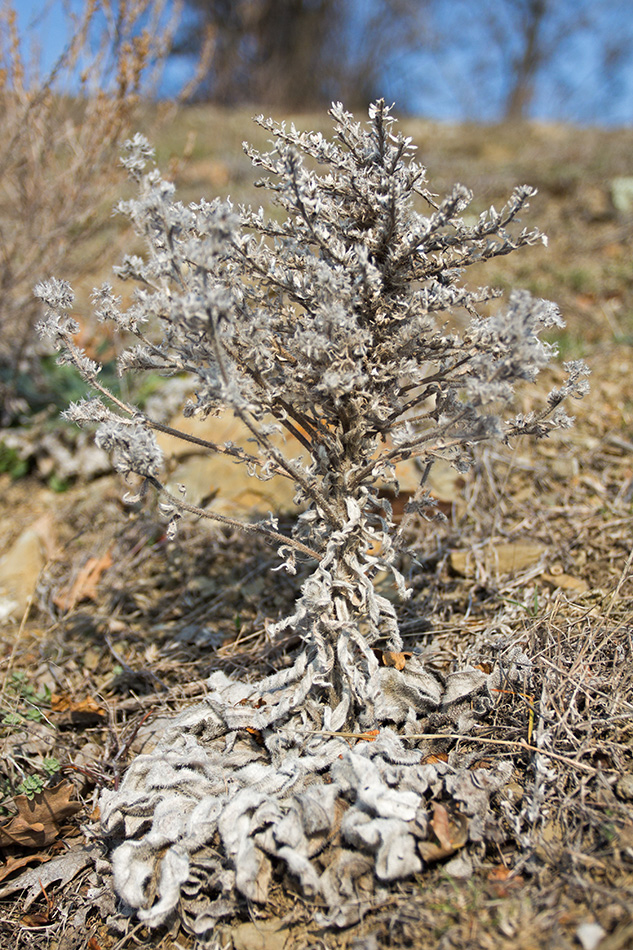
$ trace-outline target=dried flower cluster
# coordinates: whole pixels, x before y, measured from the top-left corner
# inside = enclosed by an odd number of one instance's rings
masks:
[[[463,216],[473,196],[460,184],[440,202],[431,194],[411,140],[396,132],[390,109],[380,100],[371,107],[367,126],[359,123],[337,103],[332,108],[334,139],[257,118],[275,139],[270,153],[246,150],[266,176],[261,182],[281,211],[273,215],[218,200],[185,206],[173,199],[173,186],[147,167],[152,151],[141,135],[127,143],[124,164],[139,187],[139,196],[118,206],[148,243],[147,257],[126,256],[116,274],[138,285],[127,311],[107,285],[94,293],[97,314],[138,339],[120,358],[121,371],[145,369],[195,377],[196,392],[184,414],[205,416],[231,410],[253,437],[251,453],[229,443],[207,446],[247,465],[254,478],[290,478],[302,508],[291,537],[279,534],[274,519],[247,527],[274,539],[290,571],[298,558],[315,562],[293,615],[276,626],[295,628],[306,644],[292,669],[250,689],[247,711],[274,759],[300,740],[287,727],[293,718],[315,730],[352,732],[387,724],[414,733],[421,712],[448,702],[440,686],[413,657],[404,670],[380,667],[371,646],[380,638],[388,651],[402,650],[395,608],[372,584],[377,571],[390,570],[403,595],[406,588],[394,562],[411,516],[435,514],[425,483],[432,461],[442,457],[463,471],[470,465],[473,446],[486,440],[507,440],[525,433],[543,437],[554,428],[571,424],[560,403],[587,390],[583,363],[567,363],[568,381],[552,393],[541,411],[525,416],[510,412],[515,384],[533,380],[553,356],[553,348],[538,337],[543,328],[563,325],[555,305],[516,291],[494,316],[481,316],[477,307],[497,294],[488,288],[468,289],[461,281],[464,268],[544,240],[539,231],[513,228],[534,191],[525,185],[516,189],[501,212],[491,208],[471,224]],[[52,279],[35,290],[50,308],[42,328],[102,396],[73,406],[68,416],[81,424],[98,424],[97,442],[112,451],[118,471],[136,473],[158,490],[173,521],[191,506],[168,494],[158,478],[161,458],[152,430],[167,428],[110,395],[98,382],[98,368],[74,345],[69,285]],[[104,813],[124,837],[131,835],[123,814],[141,814],[141,785],[148,801],[157,801],[151,764],[138,762]],[[392,522],[390,503],[378,493],[377,482],[397,484],[396,463],[414,457],[420,461],[420,484],[398,529]],[[231,747],[243,726],[214,702],[209,738],[231,737]],[[143,890],[147,864],[126,893],[125,872],[118,885],[136,907],[153,903]],[[339,755],[325,742],[321,758],[302,741],[302,752],[320,773]],[[158,805],[153,830],[132,844],[147,862],[162,819]],[[301,447],[297,458],[282,452],[270,435],[283,430]],[[161,921],[178,900],[179,884],[156,912],[146,910],[146,920]],[[458,310],[466,315],[465,328],[448,327],[448,316]],[[172,790],[163,801],[165,814],[177,811]],[[289,789],[310,771],[305,758]]]

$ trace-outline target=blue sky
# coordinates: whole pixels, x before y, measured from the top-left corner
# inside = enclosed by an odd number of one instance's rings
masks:
[[[384,94],[412,112],[430,117],[457,121],[471,117],[468,92],[474,90],[478,118],[491,121],[498,117],[497,89],[493,63],[487,75],[479,78],[480,87],[468,81],[468,42],[477,43],[476,37],[460,35],[461,19],[453,27],[460,41],[445,54],[439,71],[423,55],[412,54],[405,60],[400,56],[392,70],[386,69]],[[604,97],[607,79],[597,47],[590,34],[571,42],[557,69],[556,77],[544,76],[536,87],[532,113],[534,117],[613,125],[633,125],[633,53],[620,72],[614,95]],[[15,0],[21,33],[30,28],[43,69],[51,68],[67,42],[67,21],[63,12],[65,4],[76,10],[82,6],[81,0]],[[610,0],[605,5],[611,18],[607,25],[615,38],[626,29],[633,37],[633,4],[628,0]],[[170,61],[161,89],[167,94],[179,86],[190,73],[185,62]],[[566,107],[563,90],[566,84],[575,90],[572,104]],[[558,99],[554,102],[553,79],[558,83]],[[433,88],[425,80],[434,75]],[[460,3],[456,1],[452,9],[457,11]],[[460,72],[463,78],[455,81]]]
[[[43,69],[49,68],[63,49],[67,38],[67,25],[60,0],[19,0],[14,5],[17,15],[20,32],[23,36],[27,30],[37,44],[37,52],[41,57]]]
[[[51,69],[63,51],[68,41],[68,19],[64,11],[68,9],[75,12],[80,11],[83,6],[82,0],[12,0],[17,14],[19,30],[22,36],[28,35],[30,39],[29,45],[33,51],[44,75]],[[164,88],[166,92],[177,88],[189,78],[191,71],[187,64],[181,62],[173,61],[168,64],[165,76]]]

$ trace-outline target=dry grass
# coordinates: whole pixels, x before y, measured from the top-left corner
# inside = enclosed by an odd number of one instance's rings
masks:
[[[169,15],[166,0],[124,0],[115,11],[107,0],[89,0],[76,15],[67,14],[68,45],[45,76],[24,55],[32,37],[18,33],[15,9],[8,0],[0,8],[0,215],[0,284],[3,293],[0,302],[0,423],[7,424],[28,408],[21,396],[20,375],[38,375],[33,326],[40,316],[40,306],[33,296],[33,283],[53,275],[71,279],[94,270],[95,235],[99,235],[113,199],[113,186],[125,180],[116,163],[121,142],[140,121],[142,97],[151,90],[167,54],[178,14]],[[118,252],[109,253],[101,238],[97,246],[101,266],[114,263]]]

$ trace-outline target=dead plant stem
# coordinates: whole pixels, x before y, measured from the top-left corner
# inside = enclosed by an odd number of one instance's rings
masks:
[[[260,535],[279,542],[283,545],[294,548],[317,562],[321,560],[322,555],[309,547],[291,537],[282,534],[270,528],[248,522],[243,522],[187,503],[176,498],[158,479],[153,476],[145,475],[146,480],[178,510],[186,511],[200,517],[225,524],[245,532]]]

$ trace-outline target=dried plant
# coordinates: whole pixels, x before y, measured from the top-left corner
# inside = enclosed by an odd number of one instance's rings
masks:
[[[23,53],[30,38],[28,31],[20,36],[14,6],[6,1],[0,10],[0,207],[3,217],[0,227],[0,424],[9,424],[30,407],[21,397],[17,377],[26,374],[37,378],[38,365],[33,346],[33,327],[39,312],[32,295],[33,274],[60,271],[77,276],[89,266],[83,250],[102,222],[95,216],[95,203],[111,194],[110,190],[119,179],[115,160],[124,138],[140,120],[139,108],[153,88],[166,56],[179,15],[177,4],[171,13],[165,0],[123,0],[114,6],[107,0],[89,0],[78,13],[67,16],[69,42],[52,68],[44,74]]]
[[[388,880],[419,869],[425,859],[416,839],[426,837],[430,772],[420,773],[422,752],[405,748],[391,727],[410,737],[425,731],[421,720],[430,710],[449,709],[463,732],[473,718],[459,703],[499,681],[499,672],[462,671],[443,684],[414,656],[404,662],[395,606],[373,584],[378,571],[390,571],[403,597],[407,592],[396,562],[411,518],[436,515],[425,481],[434,460],[441,458],[466,471],[476,444],[528,434],[539,438],[571,422],[560,404],[586,391],[586,366],[569,362],[567,383],[551,392],[541,410],[525,416],[510,410],[516,384],[533,381],[555,353],[538,333],[562,322],[555,305],[518,291],[491,317],[477,310],[497,294],[488,288],[469,289],[460,280],[466,267],[544,240],[539,231],[513,228],[534,190],[517,187],[501,212],[491,208],[471,224],[463,216],[473,196],[461,184],[439,202],[432,196],[410,140],[396,132],[390,109],[378,100],[362,126],[339,103],[332,106],[334,139],[257,119],[275,138],[271,153],[246,149],[283,214],[275,216],[218,200],[183,206],[156,170],[145,171],[152,149],[140,135],[128,142],[124,162],[141,193],[119,206],[148,243],[148,256],[126,256],[116,274],[139,284],[126,311],[108,284],[93,293],[97,315],[139,340],[120,357],[120,369],[192,374],[197,388],[185,415],[236,414],[250,433],[253,449],[206,443],[208,451],[226,453],[260,479],[279,477],[292,480],[302,511],[290,536],[281,535],[274,520],[243,526],[276,542],[287,569],[294,572],[297,559],[314,563],[292,616],[282,619],[271,632],[293,627],[305,644],[292,668],[248,687],[215,673],[206,704],[178,719],[156,752],[135,761],[119,791],[104,797],[102,812],[107,832],[127,839],[114,854],[118,889],[153,924],[163,921],[181,899],[194,855],[220,831],[228,878],[207,880],[208,893],[239,891],[255,901],[267,893],[270,854],[285,861],[307,892],[323,896],[339,923],[350,920],[345,872],[316,874],[308,839],[332,824],[316,821],[305,788],[317,773],[328,775],[321,791],[330,805],[341,795],[358,806],[341,832],[347,845],[374,853],[377,877]],[[67,417],[83,425],[98,424],[96,442],[113,453],[115,467],[157,490],[173,527],[185,510],[223,522],[231,519],[192,506],[168,493],[159,478],[161,459],[153,431],[167,428],[111,395],[98,379],[98,367],[73,342],[72,291],[64,281],[49,280],[35,290],[50,308],[41,330],[101,395],[70,408]],[[418,458],[421,482],[398,528],[378,483],[397,485],[397,462]],[[450,776],[434,765],[438,791],[458,799],[474,795],[466,770],[460,779],[455,760]],[[353,734],[381,728],[381,740],[365,753],[351,752],[338,733]],[[501,765],[470,812],[484,825],[489,794],[508,778]],[[271,436],[280,431],[292,436],[301,455],[282,452]],[[303,816],[288,837],[273,830],[291,814]],[[162,875],[157,898],[145,886],[157,863]],[[468,315],[465,330],[447,322],[457,309]],[[513,656],[504,675],[511,678],[528,658]],[[151,830],[140,829],[138,815],[153,812]],[[378,643],[393,662],[381,665],[373,648]],[[388,775],[402,766],[396,789]],[[244,730],[258,734],[260,749]],[[169,858],[159,849],[170,841]]]

